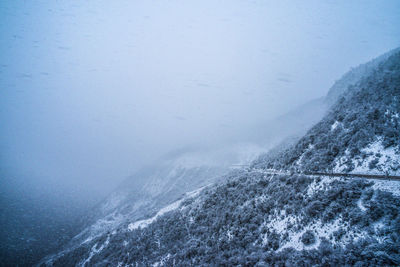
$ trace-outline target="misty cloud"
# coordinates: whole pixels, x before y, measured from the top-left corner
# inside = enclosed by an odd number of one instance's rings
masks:
[[[336,2],[309,1],[175,1],[70,1],[64,2],[42,1],[28,2],[2,1],[0,11],[1,56],[0,141],[1,172],[20,177],[42,177],[43,181],[82,187],[104,194],[145,163],[150,162],[168,151],[190,144],[207,144],[236,139],[246,139],[246,132],[255,131],[250,127],[282,114],[307,101],[324,95],[335,80],[351,67],[398,46],[400,33],[398,1],[342,1]]]

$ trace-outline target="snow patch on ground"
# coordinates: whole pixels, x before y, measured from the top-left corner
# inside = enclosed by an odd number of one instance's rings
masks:
[[[209,185],[204,186],[198,189],[194,190],[190,192],[188,192],[185,194],[185,198],[193,198],[198,196],[203,189],[212,185],[213,184],[209,184]]]
[[[385,115],[390,121],[390,122],[395,123],[400,118],[399,113],[388,110],[386,110]]]
[[[393,195],[400,196],[400,181],[382,180],[375,180],[373,186],[371,187],[375,190],[380,190],[389,192],[393,194]]]
[[[382,143],[382,138],[379,138],[378,140],[370,144],[360,151],[364,153],[368,156],[365,159],[358,157],[351,159],[351,160],[355,167],[351,172],[352,173],[384,174],[387,173],[391,175],[400,175],[400,152],[398,148],[394,147],[390,147],[385,149]],[[346,167],[346,163],[350,158],[348,150],[345,155],[338,159],[334,168],[334,172],[341,172],[345,171]],[[376,165],[370,170],[370,163],[372,166],[375,161]]]
[[[385,224],[381,221],[379,221],[373,224],[374,231],[378,231],[385,228]]]
[[[376,238],[377,239],[379,243],[381,243],[385,242],[389,238],[386,232],[386,227],[385,223],[381,220],[373,224],[374,234],[374,238]]]
[[[396,168],[399,164],[400,156],[399,151],[393,147],[385,149],[382,144],[382,140],[381,139],[371,144],[361,151],[367,153],[368,157],[364,160],[361,161],[354,158],[353,162],[356,166],[353,171],[354,173],[361,172],[366,172],[385,173],[387,172],[391,174],[400,174],[400,170],[393,172],[393,167]],[[376,164],[376,168],[372,170],[369,169],[369,165],[374,159],[378,159],[378,163]]]
[[[308,187],[306,195],[309,197],[313,196],[317,192],[329,189],[332,185],[333,182],[343,179],[344,178],[339,177],[335,177],[321,176],[321,178],[319,182],[317,179],[314,179],[312,183]]]
[[[156,262],[151,266],[156,267],[164,266],[166,261],[171,257],[171,255],[169,252],[165,257],[164,255],[160,261]]]
[[[322,238],[327,238],[325,239],[330,240],[334,243],[339,245],[344,246],[351,241],[354,241],[367,235],[367,232],[356,232],[346,226],[341,218],[339,218],[334,221],[329,223],[323,223],[319,221],[314,222],[306,226],[300,231],[293,231],[291,230],[287,231],[289,235],[288,241],[279,247],[278,252],[286,248],[293,248],[296,250],[306,250],[318,248],[320,244]],[[316,239],[316,243],[309,245],[305,245],[301,240],[302,235],[308,230],[312,231],[315,235]],[[334,240],[333,236],[334,232],[342,229],[345,229],[346,234],[344,235],[340,241]]]
[[[341,123],[339,121],[335,121],[331,126],[331,131],[334,131]]]
[[[359,207],[361,211],[365,212],[367,209],[363,204],[362,201],[361,197],[357,202],[357,206]]]
[[[87,235],[86,239],[82,242],[82,244],[87,243],[91,241],[97,237],[101,236],[104,232],[109,231],[116,228],[122,222],[124,218],[121,214],[112,214],[104,218],[97,220],[94,224],[87,228],[81,233],[75,237],[75,239],[79,239],[85,235]]]
[[[84,267],[86,263],[89,263],[92,257],[96,254],[100,253],[104,248],[108,246],[110,237],[108,236],[106,241],[98,248],[97,247],[98,243],[94,244],[87,259],[82,262],[81,266]]]
[[[184,199],[181,199],[165,207],[158,211],[158,213],[154,216],[148,219],[142,220],[137,221],[128,225],[128,230],[131,231],[136,230],[134,229],[144,228],[148,226],[148,225],[152,223],[159,217],[166,213],[176,209],[178,208]]]
[[[227,233],[228,240],[231,241],[233,239],[234,235],[233,235],[231,230],[228,230]]]
[[[302,161],[305,154],[306,153],[311,150],[314,149],[315,146],[313,144],[309,144],[308,148],[305,150],[294,164],[298,166],[300,166]]]
[[[333,172],[337,173],[341,173],[345,171],[346,167],[347,167],[345,163],[347,162],[350,156],[350,153],[348,149],[345,150],[345,155],[337,159],[336,162],[334,169],[333,167]]]
[[[174,202],[171,204],[159,210],[156,215],[148,219],[142,220],[137,221],[128,225],[128,231],[132,231],[136,229],[148,227],[147,226],[152,223],[159,217],[165,214],[166,213],[177,209],[185,199],[190,198],[196,197],[206,186],[200,188],[190,192],[187,192],[183,198]]]
[[[283,233],[283,232],[288,230],[289,226],[289,224],[295,225],[298,222],[299,218],[295,216],[281,216],[284,214],[280,214],[282,215],[275,216],[275,218],[271,220],[265,225],[270,231],[274,231],[278,233]],[[267,240],[266,239],[262,242],[265,244],[266,244]]]
[[[286,248],[292,248],[296,250],[308,250],[318,248],[321,242],[322,238],[329,240],[335,244],[344,246],[350,242],[369,235],[365,231],[361,231],[352,228],[345,223],[341,217],[329,223],[322,223],[322,221],[317,220],[305,226],[302,226],[300,229],[296,226],[301,225],[301,217],[290,215],[286,215],[284,211],[274,213],[275,215],[269,217],[263,227],[268,228],[269,232],[275,232],[280,235],[284,234],[288,235],[287,239],[281,241],[280,247],[277,251],[281,251]],[[316,242],[310,245],[306,245],[301,241],[302,235],[307,231],[312,231],[316,238]],[[337,241],[334,237],[334,232],[344,229],[345,233],[341,239]],[[265,245],[268,243],[268,236],[266,233],[262,239],[262,244]]]

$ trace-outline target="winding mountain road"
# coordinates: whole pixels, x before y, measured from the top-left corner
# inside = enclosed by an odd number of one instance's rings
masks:
[[[281,175],[300,174],[308,176],[325,176],[338,177],[357,178],[385,180],[398,181],[400,181],[400,176],[392,175],[385,175],[371,174],[349,173],[336,173],[312,172],[308,172],[294,173],[276,170],[270,169],[252,169],[249,171],[254,171],[264,173],[266,174]]]

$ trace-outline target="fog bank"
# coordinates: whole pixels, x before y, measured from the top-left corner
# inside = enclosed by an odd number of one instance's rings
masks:
[[[234,140],[246,140],[246,132],[257,130],[249,127],[276,117],[307,101],[324,95],[335,80],[350,68],[398,46],[400,39],[399,15],[400,3],[395,1],[183,1],[36,1],[32,2],[4,1],[0,4],[1,63],[0,70],[0,85],[2,89],[0,100],[0,164],[2,184],[8,183],[8,179],[20,179],[40,187],[52,184],[72,190],[82,190],[101,195],[108,193],[126,177],[143,165],[174,149],[195,143],[207,145]]]

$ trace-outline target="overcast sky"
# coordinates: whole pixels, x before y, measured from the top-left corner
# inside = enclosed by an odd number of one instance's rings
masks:
[[[309,100],[325,95],[334,81],[351,68],[400,45],[400,1],[238,1],[197,0],[145,1],[26,1],[4,0],[0,3],[0,164],[3,182],[8,176],[49,180],[87,187],[104,192],[115,186],[144,162],[151,160],[172,149],[192,143],[210,143],[235,137],[236,133],[247,126],[263,122]]]

